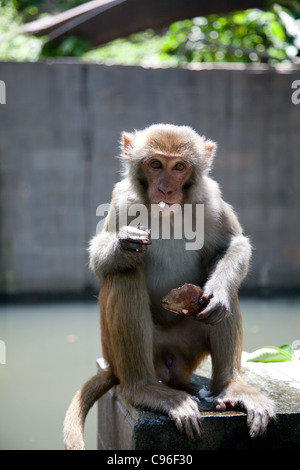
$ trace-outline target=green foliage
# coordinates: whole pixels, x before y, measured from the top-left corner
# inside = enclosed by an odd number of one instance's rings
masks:
[[[22,61],[26,60],[30,61],[34,61],[38,60],[43,41],[42,39],[24,35],[16,34],[18,29],[22,23],[21,17],[17,13],[13,2],[4,1],[2,0],[0,4],[0,39],[3,39],[0,42],[0,60],[7,60]]]
[[[32,20],[53,10],[53,5],[57,11],[71,8],[85,2],[85,0],[0,0],[0,36],[5,33],[6,39],[0,43],[0,60],[37,60],[52,56],[72,56],[81,57],[85,60],[107,63],[160,65],[163,63],[172,66],[203,62],[236,62],[257,63],[262,62],[274,65],[279,62],[300,61],[300,2],[292,0],[286,0],[287,8],[273,3],[268,11],[253,9],[235,12],[225,15],[212,15],[176,22],[159,34],[149,30],[133,35],[126,39],[118,39],[101,47],[93,49],[85,39],[72,36],[65,39],[57,46],[50,45],[45,38],[38,38],[14,34],[24,21]]]
[[[58,46],[53,46],[52,43],[45,43],[41,50],[40,58],[44,58],[52,56],[72,57],[81,57],[85,52],[91,48],[89,41],[75,36],[69,36],[62,41]]]
[[[265,62],[273,65],[282,61],[289,61],[299,55],[300,43],[300,28],[299,11],[294,7],[294,13],[275,4],[271,10],[266,12],[256,9],[236,12],[226,15],[211,15],[173,23],[162,35],[159,36],[149,30],[146,38],[144,33],[125,40],[118,40],[85,55],[85,59],[96,59],[105,61],[109,59],[119,63],[130,63],[136,59],[136,54],[138,50],[138,58],[142,57],[144,62],[149,61],[157,62],[164,61],[172,65],[203,62]]]
[[[0,0],[0,6],[5,7],[10,6],[14,8],[15,14],[19,14],[20,19],[24,22],[31,21],[35,19],[39,16],[49,13],[56,13],[75,7],[79,5],[87,2],[89,0]]]
[[[91,48],[87,40],[71,36],[62,41],[60,45],[56,47],[47,43],[47,37],[39,38],[32,36],[17,34],[18,28],[23,24],[24,20],[31,21],[35,19],[39,13],[42,13],[54,3],[47,0],[0,0],[0,35],[6,38],[0,42],[0,60],[31,61],[35,61],[52,56],[70,56],[81,57],[85,52]],[[57,0],[54,5],[62,10],[73,7],[85,2],[87,0]]]
[[[144,32],[132,35],[131,35],[129,40],[121,39],[117,39],[102,47],[95,49],[84,54],[83,59],[90,61],[98,61],[108,63],[118,63],[126,65],[143,64],[155,63],[159,64],[163,62],[176,66],[178,63],[177,58],[163,51],[164,37],[157,35],[151,30],[148,30]]]

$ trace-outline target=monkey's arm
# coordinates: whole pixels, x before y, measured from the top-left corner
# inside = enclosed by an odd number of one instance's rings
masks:
[[[117,232],[112,232],[108,231],[109,222],[107,223],[102,232],[91,240],[89,248],[90,263],[90,268],[101,281],[108,273],[119,272],[135,268],[139,262],[140,257],[151,243],[150,237],[147,231],[143,229],[129,226],[124,226]]]
[[[223,203],[223,210],[221,223],[222,229],[222,241],[227,240],[226,244],[217,248],[216,253],[210,260],[207,280],[204,286],[204,290],[203,299],[212,297],[207,307],[195,317],[198,320],[213,324],[217,323],[230,314],[231,308],[231,302],[236,299],[236,295],[239,287],[246,275],[248,271],[251,254],[251,246],[248,238],[243,235],[241,227],[234,212],[227,204]]]

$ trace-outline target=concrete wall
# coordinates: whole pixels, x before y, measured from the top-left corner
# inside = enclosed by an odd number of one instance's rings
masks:
[[[6,84],[6,104],[0,105],[0,233],[1,293],[18,293],[82,292],[89,286],[98,285],[87,270],[86,246],[97,226],[96,206],[110,200],[112,186],[118,179],[119,162],[115,157],[118,153],[118,142],[121,131],[138,129],[155,122],[186,123],[220,144],[212,175],[220,182],[225,199],[235,207],[241,221],[255,248],[251,272],[244,284],[244,288],[300,289],[300,107],[291,102],[291,83],[300,77],[300,70],[279,71],[262,68],[211,68],[195,70],[173,69],[145,69],[137,67],[103,66],[79,63],[0,63],[0,78]]]

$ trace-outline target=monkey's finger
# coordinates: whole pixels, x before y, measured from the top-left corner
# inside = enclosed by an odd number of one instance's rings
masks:
[[[136,238],[136,237],[143,238],[150,238],[150,230],[143,226],[138,225],[137,227],[133,227],[129,226],[128,229],[128,234],[131,239],[131,237]]]
[[[192,409],[189,415],[189,419],[187,424],[186,425],[188,429],[186,430],[187,434],[190,438],[190,439],[194,440],[200,436],[201,432],[201,422],[202,420],[198,405],[198,402],[196,397],[192,397],[193,402],[191,402],[191,407]]]
[[[219,309],[215,308],[214,309],[208,312],[204,311],[202,311],[198,313],[194,316],[194,320],[199,321],[205,324],[214,325],[221,321],[223,317],[222,317],[218,314],[218,310]]]
[[[151,229],[148,228],[144,226],[141,226],[139,223],[137,227],[140,231],[142,231],[146,233],[148,238],[150,239],[151,237]]]
[[[133,244],[148,245],[152,244],[152,241],[145,237],[133,236],[134,237],[129,237],[121,239],[120,238],[120,243],[124,246],[126,246],[126,244]]]
[[[208,305],[205,309],[196,314],[194,317],[195,320],[200,321],[206,324],[215,325],[221,321],[222,319],[226,317],[228,313],[226,309],[221,305],[218,303],[213,303]]]
[[[142,252],[147,250],[148,244],[142,244],[138,242],[132,242],[127,240],[123,240],[121,241],[120,242],[121,247],[123,250],[132,251],[137,251]]]
[[[200,423],[201,419],[199,415],[199,413],[194,413],[194,410],[188,410],[190,411],[185,410],[179,415],[175,421],[176,425],[180,432],[185,432],[185,433],[190,440],[194,440],[198,437],[200,436],[201,430],[201,425]]]
[[[249,429],[249,434],[251,438],[255,438],[260,432],[260,422],[259,424],[260,419],[259,414],[254,412],[256,411],[253,409],[248,409],[247,412],[247,422]]]
[[[250,410],[250,412],[248,412],[247,420],[249,428],[249,433],[251,438],[255,438],[256,437],[264,434],[268,423],[268,417],[266,413],[255,410]]]
[[[203,295],[198,301],[198,302],[202,309],[206,308],[210,301],[213,296],[213,294],[211,294],[207,296]]]
[[[151,245],[152,243],[152,241],[150,239],[142,237],[136,237],[138,238],[134,238],[129,240],[128,241],[132,243],[133,242],[137,244],[146,245]]]
[[[201,434],[201,417],[199,417],[195,415],[191,421],[192,439],[194,440],[198,438]]]
[[[120,230],[119,235],[119,239],[122,240],[126,240],[133,241],[141,243],[151,243],[149,234],[148,232],[144,230],[140,230],[140,229],[136,227],[128,226],[129,227],[124,227]]]
[[[171,409],[169,412],[169,416],[174,422],[177,428],[180,432],[183,432],[184,430],[183,421],[178,409]]]
[[[223,412],[226,411],[226,405],[222,399],[218,398],[217,397],[214,401],[215,406],[217,411]]]
[[[133,241],[137,243],[146,244],[152,244],[152,243],[151,239],[147,236],[146,232],[141,232],[141,234],[137,234],[136,236],[132,236],[130,237],[130,241]]]
[[[195,428],[195,425],[192,419],[187,418],[183,420],[184,430],[188,438],[192,441],[197,437],[197,432]]]
[[[270,417],[268,414],[268,413],[265,412],[261,414],[261,418],[260,435],[261,435],[265,434],[268,424]]]
[[[201,431],[201,426],[200,422],[201,420],[201,416],[197,402],[193,397],[188,396],[187,400],[184,400],[174,408],[170,410],[169,415],[171,419],[175,422],[176,426],[180,432],[185,432],[187,436],[190,440],[193,440],[199,436]]]

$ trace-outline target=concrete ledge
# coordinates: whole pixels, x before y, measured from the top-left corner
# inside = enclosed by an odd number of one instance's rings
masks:
[[[199,406],[202,411],[203,418],[201,438],[195,442],[188,441],[186,437],[177,430],[173,422],[164,415],[134,408],[121,398],[117,386],[98,401],[98,448],[104,450],[157,450],[166,451],[219,450],[259,450],[300,449],[300,364],[298,356],[293,362],[269,364],[243,362],[243,376],[246,381],[256,386],[275,400],[277,409],[277,420],[269,426],[266,436],[252,440],[248,434],[245,413],[238,411],[232,411],[221,413],[214,411],[212,403],[208,402],[204,399],[199,400]],[[191,379],[191,387],[197,390],[208,385],[211,369],[210,361],[208,359],[199,370]]]

